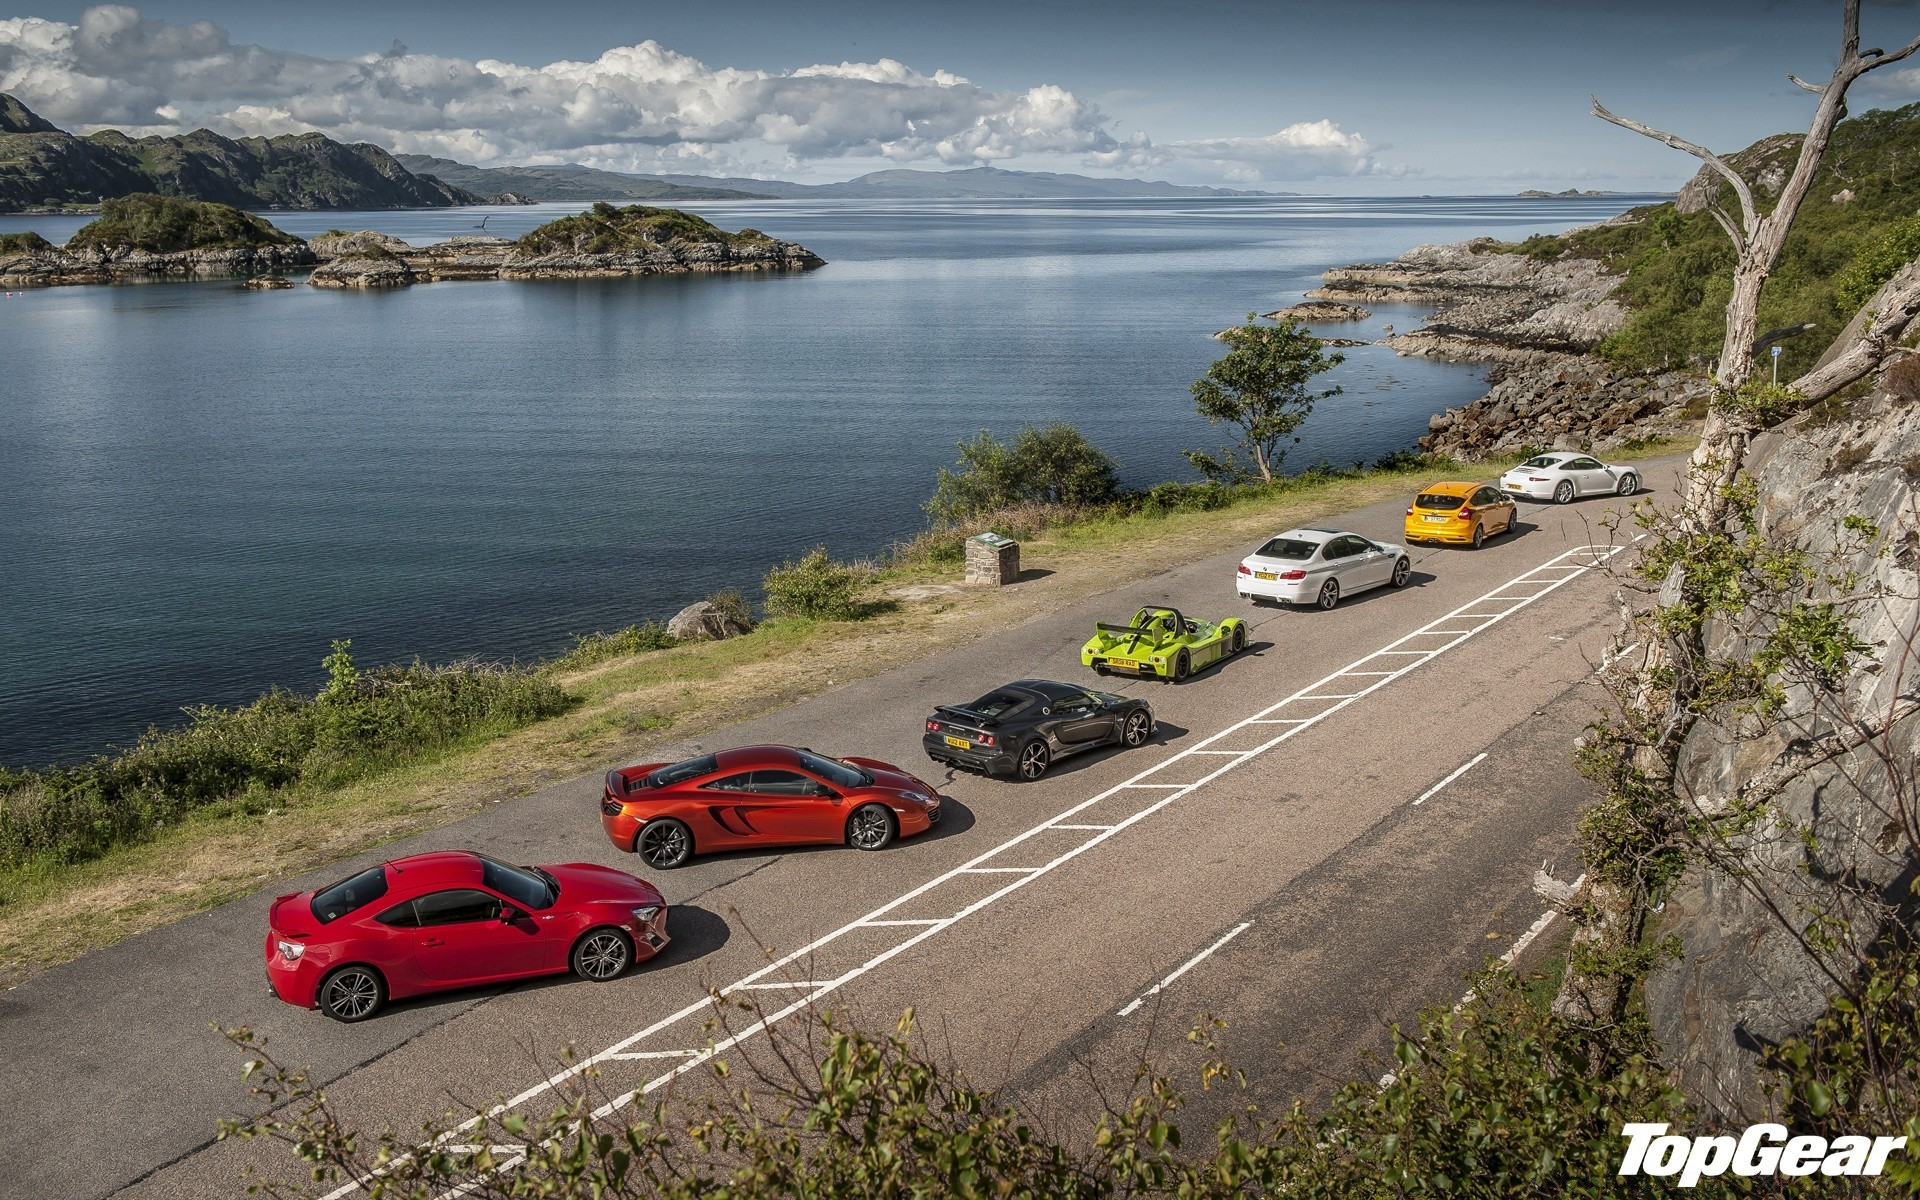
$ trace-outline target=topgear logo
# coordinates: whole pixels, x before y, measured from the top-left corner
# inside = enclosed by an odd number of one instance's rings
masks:
[[[1629,1140],[1618,1175],[1678,1176],[1678,1187],[1693,1188],[1703,1176],[1718,1176],[1729,1170],[1740,1176],[1844,1176],[1879,1176],[1889,1155],[1905,1146],[1908,1138],[1847,1135],[1829,1140],[1815,1135],[1792,1136],[1786,1126],[1765,1122],[1748,1127],[1737,1139],[1732,1136],[1691,1137],[1667,1134],[1667,1123],[1627,1123],[1620,1134]]]

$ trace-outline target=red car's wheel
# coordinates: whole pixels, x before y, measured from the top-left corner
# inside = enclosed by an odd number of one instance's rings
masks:
[[[606,982],[617,978],[633,961],[633,945],[627,934],[614,927],[602,927],[591,930],[575,944],[570,959],[572,970],[580,978],[594,982]]]
[[[672,869],[682,866],[692,858],[694,850],[694,841],[690,828],[676,819],[662,817],[646,824],[636,836],[635,850],[648,865],[661,870]]]
[[[846,835],[847,844],[862,850],[875,851],[884,849],[895,840],[896,830],[893,814],[883,805],[870,803],[862,806],[854,811],[849,818]]]
[[[355,1023],[372,1017],[383,1007],[386,999],[386,986],[378,971],[369,966],[354,964],[335,969],[322,980],[317,995],[317,1005],[327,1016],[345,1023]]]

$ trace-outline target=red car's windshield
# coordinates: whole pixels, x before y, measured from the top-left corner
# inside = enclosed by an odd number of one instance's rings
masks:
[[[536,868],[522,868],[509,865],[479,854],[482,865],[482,881],[486,887],[505,896],[525,908],[540,909],[550,906],[558,895],[558,884],[551,876]]]

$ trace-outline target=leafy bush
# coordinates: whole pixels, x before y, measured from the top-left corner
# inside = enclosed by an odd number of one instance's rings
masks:
[[[222,249],[298,245],[301,241],[258,217],[223,204],[192,201],[150,194],[135,194],[103,201],[100,218],[81,228],[65,245],[70,252],[92,247],[113,248],[127,247],[152,253],[166,253],[198,249]]]
[[[52,245],[36,232],[26,231],[18,233],[0,234],[0,254],[38,253],[53,250]]]
[[[346,642],[337,642],[326,662],[331,682],[311,698],[275,688],[241,709],[189,708],[189,725],[170,732],[152,728],[129,750],[77,766],[17,771],[0,768],[0,870],[39,862],[72,863],[133,843],[198,809],[230,803],[246,810],[266,807],[271,796],[294,788],[331,788],[476,736],[511,730],[566,710],[574,701],[555,684],[530,670],[470,663],[436,667],[417,662],[361,672],[353,665]]]
[[[1603,1198],[1617,1196],[1622,1123],[1684,1120],[1681,1102],[1646,1053],[1645,1027],[1589,1033],[1561,1021],[1504,972],[1482,979],[1477,1004],[1425,1013],[1416,1034],[1396,1037],[1397,1072],[1386,1083],[1350,1083],[1319,1116],[1298,1105],[1266,1122],[1249,1105],[1188,1146],[1178,1121],[1187,1101],[1172,1079],[1141,1068],[1129,1094],[1101,1096],[1108,1112],[1089,1130],[1060,1131],[1036,1122],[932,1058],[915,1043],[910,1009],[887,1035],[870,1035],[825,1012],[770,1029],[776,1051],[742,1058],[743,1084],[723,1058],[706,1066],[712,1086],[693,1090],[684,1106],[639,1107],[624,1125],[590,1118],[599,1098],[588,1081],[570,1085],[542,1114],[490,1111],[468,1125],[355,1136],[306,1074],[284,1067],[245,1029],[227,1034],[248,1055],[247,1075],[260,1117],[225,1124],[223,1135],[270,1138],[295,1148],[321,1188],[380,1169],[380,1194],[388,1200],[424,1200],[456,1190],[492,1198],[570,1196],[784,1200],[789,1197],[1002,1198],[1241,1200],[1261,1195],[1327,1200],[1418,1196]],[[1190,1038],[1202,1048],[1201,1088],[1227,1088],[1243,1078],[1217,1057],[1204,1024]],[[498,1172],[488,1145],[527,1146],[526,1163]],[[1736,1195],[1750,1181],[1727,1176],[1702,1179],[1701,1195]],[[719,1012],[721,1031],[762,1014],[747,1004],[744,1013]],[[447,1147],[437,1154],[412,1153],[420,1140]]]
[[[706,602],[743,627],[750,630],[756,622],[751,606],[743,592],[736,588],[728,588],[712,594],[705,598]]]
[[[776,615],[828,620],[850,620],[863,615],[856,595],[867,573],[858,567],[835,562],[821,545],[796,561],[789,560],[769,571],[764,579],[768,611]]]
[[[976,438],[958,443],[960,455],[955,469],[942,469],[926,509],[939,525],[956,525],[985,513],[1029,503],[1047,505],[1097,505],[1113,499],[1118,493],[1117,464],[1069,424],[1058,422],[1042,426],[1025,426],[1010,444],[1001,442],[984,428]]]
[[[601,632],[576,636],[574,647],[553,663],[559,669],[578,669],[611,659],[671,648],[679,642],[654,620],[640,624],[633,624],[611,633]]]

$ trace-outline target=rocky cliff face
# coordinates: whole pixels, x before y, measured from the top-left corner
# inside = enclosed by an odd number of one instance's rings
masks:
[[[1916,927],[1915,779],[1920,773],[1920,719],[1908,719],[1885,742],[1810,772],[1781,796],[1773,817],[1733,844],[1741,880],[1719,870],[1693,870],[1664,906],[1662,931],[1679,937],[1685,955],[1655,972],[1646,986],[1647,1003],[1670,1065],[1678,1068],[1684,1087],[1711,1113],[1728,1119],[1764,1111],[1756,1068],[1761,1048],[1804,1031],[1824,1009],[1835,985],[1799,939],[1821,905],[1840,915],[1849,938],[1871,945],[1889,915]],[[1835,521],[1855,513],[1877,524],[1884,538],[1851,561],[1864,589],[1884,591],[1885,598],[1859,608],[1856,632],[1876,648],[1870,664],[1847,681],[1849,705],[1855,713],[1887,712],[1894,696],[1920,688],[1920,663],[1913,662],[1920,598],[1920,387],[1895,385],[1862,399],[1840,420],[1819,426],[1803,417],[1761,445],[1752,463],[1765,527],[1819,556],[1836,549]],[[1682,795],[1726,794],[1799,735],[1823,736],[1834,731],[1833,714],[1813,711],[1812,693],[1790,685],[1787,717],[1779,730],[1757,739],[1735,738],[1727,724],[1700,724],[1684,746]],[[1730,648],[1731,634],[1721,630],[1721,652]]]
[[[314,287],[379,288],[449,280],[598,278],[700,272],[795,271],[820,266],[825,261],[799,245],[764,237],[730,242],[669,240],[638,249],[606,253],[535,252],[505,238],[477,236],[461,237],[419,248],[382,235],[364,231],[341,239],[318,239],[312,246],[327,261],[309,278]]]
[[[245,276],[310,266],[317,260],[305,244],[282,246],[201,249],[158,253],[123,247],[90,247],[76,254],[58,249],[0,256],[0,286],[19,287],[104,283],[147,278]]]

